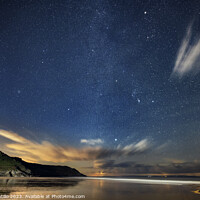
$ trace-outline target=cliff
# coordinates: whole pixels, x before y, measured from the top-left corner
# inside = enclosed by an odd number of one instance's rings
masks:
[[[82,176],[86,176],[82,174],[77,170],[68,166],[64,166],[44,165],[32,163],[29,163],[24,161],[20,158],[16,157],[10,157],[2,152],[0,150],[0,176],[3,177],[63,177]]]

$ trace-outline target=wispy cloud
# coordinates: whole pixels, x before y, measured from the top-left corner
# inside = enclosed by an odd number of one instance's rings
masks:
[[[124,147],[123,150],[125,152],[127,153],[125,154],[130,154],[130,155],[135,152],[143,152],[150,148],[151,145],[149,141],[147,140],[149,139],[144,139],[142,140],[137,143],[133,143]]]
[[[196,40],[194,41],[192,40],[193,34],[192,27],[193,29],[193,23],[191,23],[188,27],[184,38],[178,51],[175,63],[171,77],[172,76],[177,76],[181,78],[186,75],[190,73],[195,73],[199,72],[200,68],[200,37],[196,38]]]
[[[81,141],[80,142],[88,145],[92,145],[103,144],[104,143],[102,139],[98,138],[99,139],[81,139]]]
[[[2,136],[15,142],[22,143],[26,143],[29,141],[23,137],[22,137],[15,133],[11,131],[2,130],[1,128],[0,132],[0,136]]]
[[[124,147],[120,147],[111,149],[108,148],[87,146],[83,148],[77,148],[69,146],[61,146],[55,145],[47,141],[43,141],[40,143],[26,139],[18,134],[13,132],[4,130],[0,130],[0,135],[12,141],[12,143],[4,143],[5,147],[15,155],[18,155],[27,161],[36,162],[50,162],[59,163],[57,162],[63,163],[68,161],[89,160],[94,160],[110,158],[117,158],[120,156],[132,156],[138,154],[144,153],[151,147],[150,142],[146,139],[142,140],[137,143],[133,143]]]

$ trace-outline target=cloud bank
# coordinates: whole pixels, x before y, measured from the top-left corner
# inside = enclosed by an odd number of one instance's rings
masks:
[[[114,160],[100,160],[95,162],[94,167],[102,171],[103,169],[104,173],[110,174],[108,173],[117,174],[188,174],[195,173],[199,174],[200,164],[200,162],[185,162],[179,163],[161,164],[153,165],[139,164],[132,161],[120,162],[118,163]]]
[[[110,158],[117,158],[121,156],[132,156],[138,154],[144,153],[149,150],[151,146],[150,142],[146,139],[139,141],[141,142],[131,144],[124,147],[120,147],[112,149],[100,147],[93,147],[89,146],[82,148],[77,148],[69,146],[61,146],[55,145],[47,141],[43,141],[40,143],[29,140],[23,137],[16,133],[9,131],[4,130],[0,130],[0,136],[8,139],[12,141],[12,143],[8,143],[4,144],[8,151],[23,158],[25,160],[31,162],[46,162],[63,163],[68,161],[89,160],[94,160]],[[91,143],[91,141],[85,141],[86,144]],[[102,142],[98,140],[92,143]]]
[[[172,74],[172,76],[177,76],[181,78],[186,75],[190,73],[192,73],[194,74],[199,72],[200,68],[200,37],[198,37],[193,43],[192,38],[193,34],[192,32],[192,28],[193,24],[191,23],[188,27],[184,38],[178,51],[175,63]]]

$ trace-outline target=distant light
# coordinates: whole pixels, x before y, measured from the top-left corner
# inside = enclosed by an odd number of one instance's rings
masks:
[[[145,16],[147,13],[147,11],[144,11]]]
[[[69,111],[70,109],[71,108],[66,109]]]
[[[137,102],[140,103],[142,101],[138,98],[137,97]]]
[[[21,90],[18,90],[17,93],[20,94],[21,92]]]
[[[117,138],[115,138],[115,143],[117,140]]]

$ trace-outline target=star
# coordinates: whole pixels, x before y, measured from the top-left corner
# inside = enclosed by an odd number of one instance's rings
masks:
[[[138,98],[137,97],[137,102],[140,103],[142,101]]]
[[[144,11],[145,16],[147,13],[147,11]]]
[[[115,140],[116,143],[118,139],[117,138],[113,139]]]

